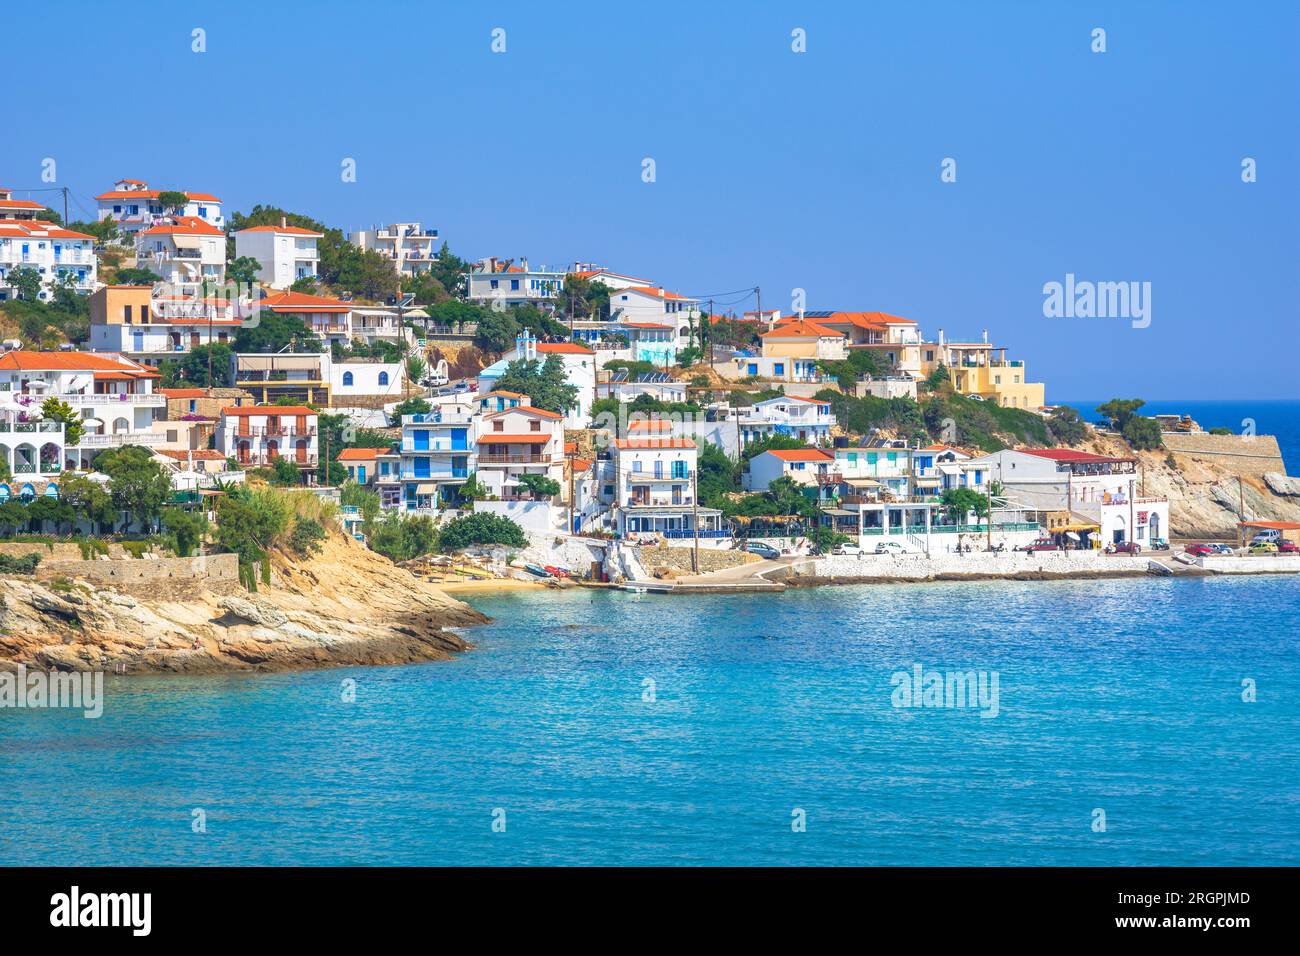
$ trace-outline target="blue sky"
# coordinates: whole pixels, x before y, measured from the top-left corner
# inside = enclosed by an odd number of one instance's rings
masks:
[[[39,187],[42,158],[54,157],[77,219],[117,177],[216,193],[232,211],[270,202],[344,228],[408,219],[438,228],[460,256],[527,256],[533,264],[596,261],[695,295],[762,287],[764,305],[789,310],[793,288],[806,289],[808,308],[886,310],[968,342],[986,329],[1048,387],[1048,401],[1080,395],[1227,398],[1300,398],[1296,358],[1300,141],[1295,102],[1300,5],[1180,3],[655,3],[220,3],[59,4],[59,31],[37,4],[8,4],[4,18],[10,75],[38,77],[39,95],[9,96],[0,148],[0,184]],[[1071,273],[1089,280],[1151,282],[1151,326],[1135,329],[1127,319],[1044,318],[1042,285]],[[1258,182],[1241,182],[1242,158],[1257,160]],[[191,52],[191,29],[206,29],[207,53]],[[940,163],[955,158],[957,182],[940,182]],[[1107,52],[1090,51],[1093,28],[1106,29]],[[357,182],[341,182],[340,162],[356,159]],[[791,52],[792,29],[806,30],[807,53]],[[505,29],[506,53],[491,52],[491,30]],[[642,158],[656,160],[656,182],[641,181]]]

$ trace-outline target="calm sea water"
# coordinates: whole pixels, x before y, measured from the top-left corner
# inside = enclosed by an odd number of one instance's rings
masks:
[[[0,859],[9,864],[1291,864],[1300,862],[1300,659],[1295,619],[1300,607],[1300,577],[866,586],[794,591],[779,595],[660,597],[586,591],[505,593],[474,601],[497,620],[472,632],[479,649],[451,663],[216,679],[115,679],[101,720],[60,712],[0,711]],[[891,674],[913,666],[999,672],[999,716],[958,709],[899,710],[891,705]],[[356,680],[356,703],[340,700],[345,679]],[[1256,681],[1258,701],[1242,702],[1245,678]],[[794,809],[806,813],[806,833],[791,832]],[[191,832],[195,808],[206,813],[206,833]],[[1106,833],[1090,828],[1096,808],[1106,811]],[[497,808],[505,811],[506,832],[491,829]]]
[[[1254,434],[1273,435],[1277,438],[1289,475],[1300,475],[1300,400],[1256,400],[1200,401],[1169,400],[1165,401],[1147,401],[1140,412],[1147,415],[1164,414],[1189,414],[1204,428],[1223,427],[1241,435],[1253,422]],[[1095,410],[1105,399],[1081,401],[1060,402],[1077,408],[1085,419],[1092,421],[1102,420]]]

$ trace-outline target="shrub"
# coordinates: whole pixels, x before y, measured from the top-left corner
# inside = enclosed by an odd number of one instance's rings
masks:
[[[298,554],[304,556],[309,556],[320,551],[322,544],[326,537],[326,530],[316,519],[300,517],[295,522],[289,540],[289,547]]]
[[[41,555],[35,551],[19,557],[15,557],[5,554],[0,554],[0,574],[30,574],[34,573],[41,560]]]
[[[477,512],[454,519],[441,529],[440,538],[441,551],[458,550],[474,544],[503,544],[521,548],[527,547],[528,542],[521,527],[510,519],[489,513]]]
[[[120,543],[123,549],[135,559],[142,559],[144,554],[152,550],[152,542],[149,540],[125,540]]]
[[[162,514],[163,527],[167,531],[170,547],[179,557],[191,557],[200,545],[208,523],[203,512],[191,512],[176,508],[166,508]]]

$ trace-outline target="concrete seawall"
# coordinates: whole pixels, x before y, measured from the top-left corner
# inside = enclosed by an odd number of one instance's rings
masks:
[[[787,575],[772,577],[790,584],[809,584],[878,581],[884,582],[1004,578],[1009,579],[1036,579],[1131,576],[1148,574],[1148,558],[1140,556],[1105,555],[1097,552],[1024,552],[954,554],[936,554],[929,558],[918,554],[890,555],[828,556],[794,564]]]

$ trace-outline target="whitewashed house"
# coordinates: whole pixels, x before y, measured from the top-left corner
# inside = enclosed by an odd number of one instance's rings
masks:
[[[362,250],[372,250],[390,261],[400,277],[411,277],[430,270],[437,259],[439,243],[439,233],[437,229],[424,229],[418,221],[374,226],[369,230],[358,230],[351,234],[350,241]]]
[[[545,268],[532,269],[526,258],[515,264],[513,260],[488,257],[473,264],[467,276],[467,299],[480,304],[499,304],[506,307],[529,304],[548,310],[554,307],[554,298],[563,287],[566,271]]]
[[[252,227],[235,232],[236,257],[248,256],[256,260],[261,267],[257,274],[257,280],[275,289],[287,289],[297,281],[304,279],[313,279],[318,275],[319,257],[316,243],[323,237],[322,233],[288,225],[282,216],[280,226],[264,225]]]
[[[98,221],[113,219],[119,231],[129,236],[151,226],[166,223],[177,217],[196,218],[218,229],[223,229],[225,225],[221,199],[209,193],[176,190],[185,194],[185,204],[177,206],[164,206],[159,197],[168,190],[150,189],[148,183],[139,180],[123,179],[114,183],[113,189],[95,197],[98,204]]]
[[[226,237],[221,229],[198,217],[179,217],[173,222],[164,222],[141,229],[136,235],[137,266],[152,271],[171,287],[170,294],[202,298],[205,284],[209,291],[225,283],[226,253]]]
[[[829,476],[832,472],[836,457],[823,449],[799,449],[769,450],[756,455],[750,459],[748,472],[743,475],[743,484],[746,490],[757,492],[766,491],[771,482],[785,476],[800,484],[816,486],[820,477]]]
[[[702,536],[718,536],[721,532],[721,511],[700,506],[695,500],[697,477],[697,446],[691,439],[646,433],[642,436],[617,439],[611,445],[608,472],[604,482],[606,488],[612,487],[613,493],[609,497],[614,512],[615,530],[620,536],[656,534],[669,538],[693,537],[697,518]]]
[[[16,297],[16,292],[9,280],[10,273],[20,269],[31,269],[39,275],[42,285],[38,298],[48,301],[59,284],[66,281],[79,293],[89,294],[97,285],[97,260],[94,250],[94,237],[67,229],[42,220],[22,219],[0,219],[0,302]]]
[[[560,414],[524,404],[484,413],[477,417],[474,436],[477,455],[478,478],[494,496],[512,499],[520,496],[519,477],[525,474],[540,474],[564,485],[564,419]]]
[[[318,413],[308,406],[276,405],[243,405],[223,408],[216,429],[215,448],[245,467],[273,465],[277,459],[286,458],[302,470],[316,468],[318,461]]]

